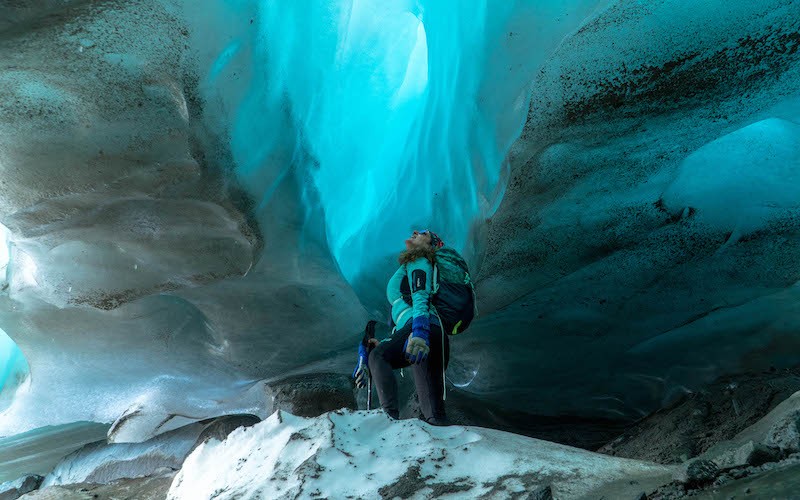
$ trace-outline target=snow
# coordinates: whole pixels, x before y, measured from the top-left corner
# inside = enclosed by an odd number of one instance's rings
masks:
[[[318,497],[325,498],[363,498],[392,497],[394,492],[404,498],[474,498],[483,495],[501,498],[551,484],[554,497],[562,499],[578,498],[614,485],[616,494],[633,496],[653,482],[670,477],[671,467],[611,457],[499,431],[473,427],[434,427],[417,420],[392,421],[380,411],[336,411],[314,418],[301,418],[280,411],[253,427],[235,431],[224,441],[210,441],[199,447],[187,458],[182,469],[174,479],[168,498],[172,500],[215,498],[225,499]],[[624,485],[615,484],[624,477]],[[632,487],[627,481],[639,482]]]

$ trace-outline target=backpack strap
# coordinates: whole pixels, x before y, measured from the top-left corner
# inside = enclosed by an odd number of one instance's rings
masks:
[[[430,306],[437,318],[439,323],[440,333],[442,344],[441,351],[442,349],[442,376],[443,392],[442,397],[443,401],[446,401],[446,395],[447,391],[446,384],[446,369],[444,348],[445,336],[448,334],[444,331],[445,326],[440,317],[434,305],[430,303]],[[434,295],[438,292],[439,286],[438,266],[434,260],[433,267],[433,290],[432,295]]]

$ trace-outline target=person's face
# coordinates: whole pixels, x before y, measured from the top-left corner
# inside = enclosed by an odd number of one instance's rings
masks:
[[[431,247],[431,234],[426,230],[424,231],[414,231],[411,236],[411,237],[405,240],[406,249],[411,250],[417,248]]]

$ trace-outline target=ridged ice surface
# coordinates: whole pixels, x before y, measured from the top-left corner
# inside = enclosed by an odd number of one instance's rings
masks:
[[[28,474],[47,475],[66,456],[88,444],[102,440],[108,429],[108,425],[86,422],[78,422],[67,425],[41,428],[25,433],[18,434],[14,436],[0,439],[0,482],[14,481]]]
[[[795,180],[800,172],[798,97],[800,93],[800,2],[678,2],[617,2],[565,40],[535,80],[529,117],[522,134],[511,150],[511,179],[504,201],[489,226],[489,244],[481,270],[478,290],[486,315],[460,347],[468,373],[478,371],[469,388],[478,393],[531,408],[637,417],[724,374],[797,364],[798,239],[800,199]]]
[[[100,442],[87,445],[64,458],[45,478],[42,484],[42,488],[59,485],[82,483],[106,484],[117,479],[145,477],[168,471],[178,470],[204,428],[203,424],[194,424],[161,435],[145,443],[134,443],[110,444]]]

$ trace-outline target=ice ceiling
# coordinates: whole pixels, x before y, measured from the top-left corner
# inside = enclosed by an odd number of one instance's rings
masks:
[[[264,385],[289,373],[347,371],[358,332],[368,318],[385,319],[382,290],[407,231],[431,226],[468,257],[478,277],[480,320],[455,344],[450,376],[455,386],[501,405],[534,413],[634,418],[719,375],[796,364],[799,357],[800,205],[800,1],[776,0],[758,2],[602,1],[504,2],[331,0],[307,3],[292,2],[140,0],[98,2],[54,1],[0,5],[0,217],[8,256],[0,311],[0,365],[0,436],[75,421],[112,422],[111,439],[135,442],[198,419],[228,413],[266,414],[270,410]]]

